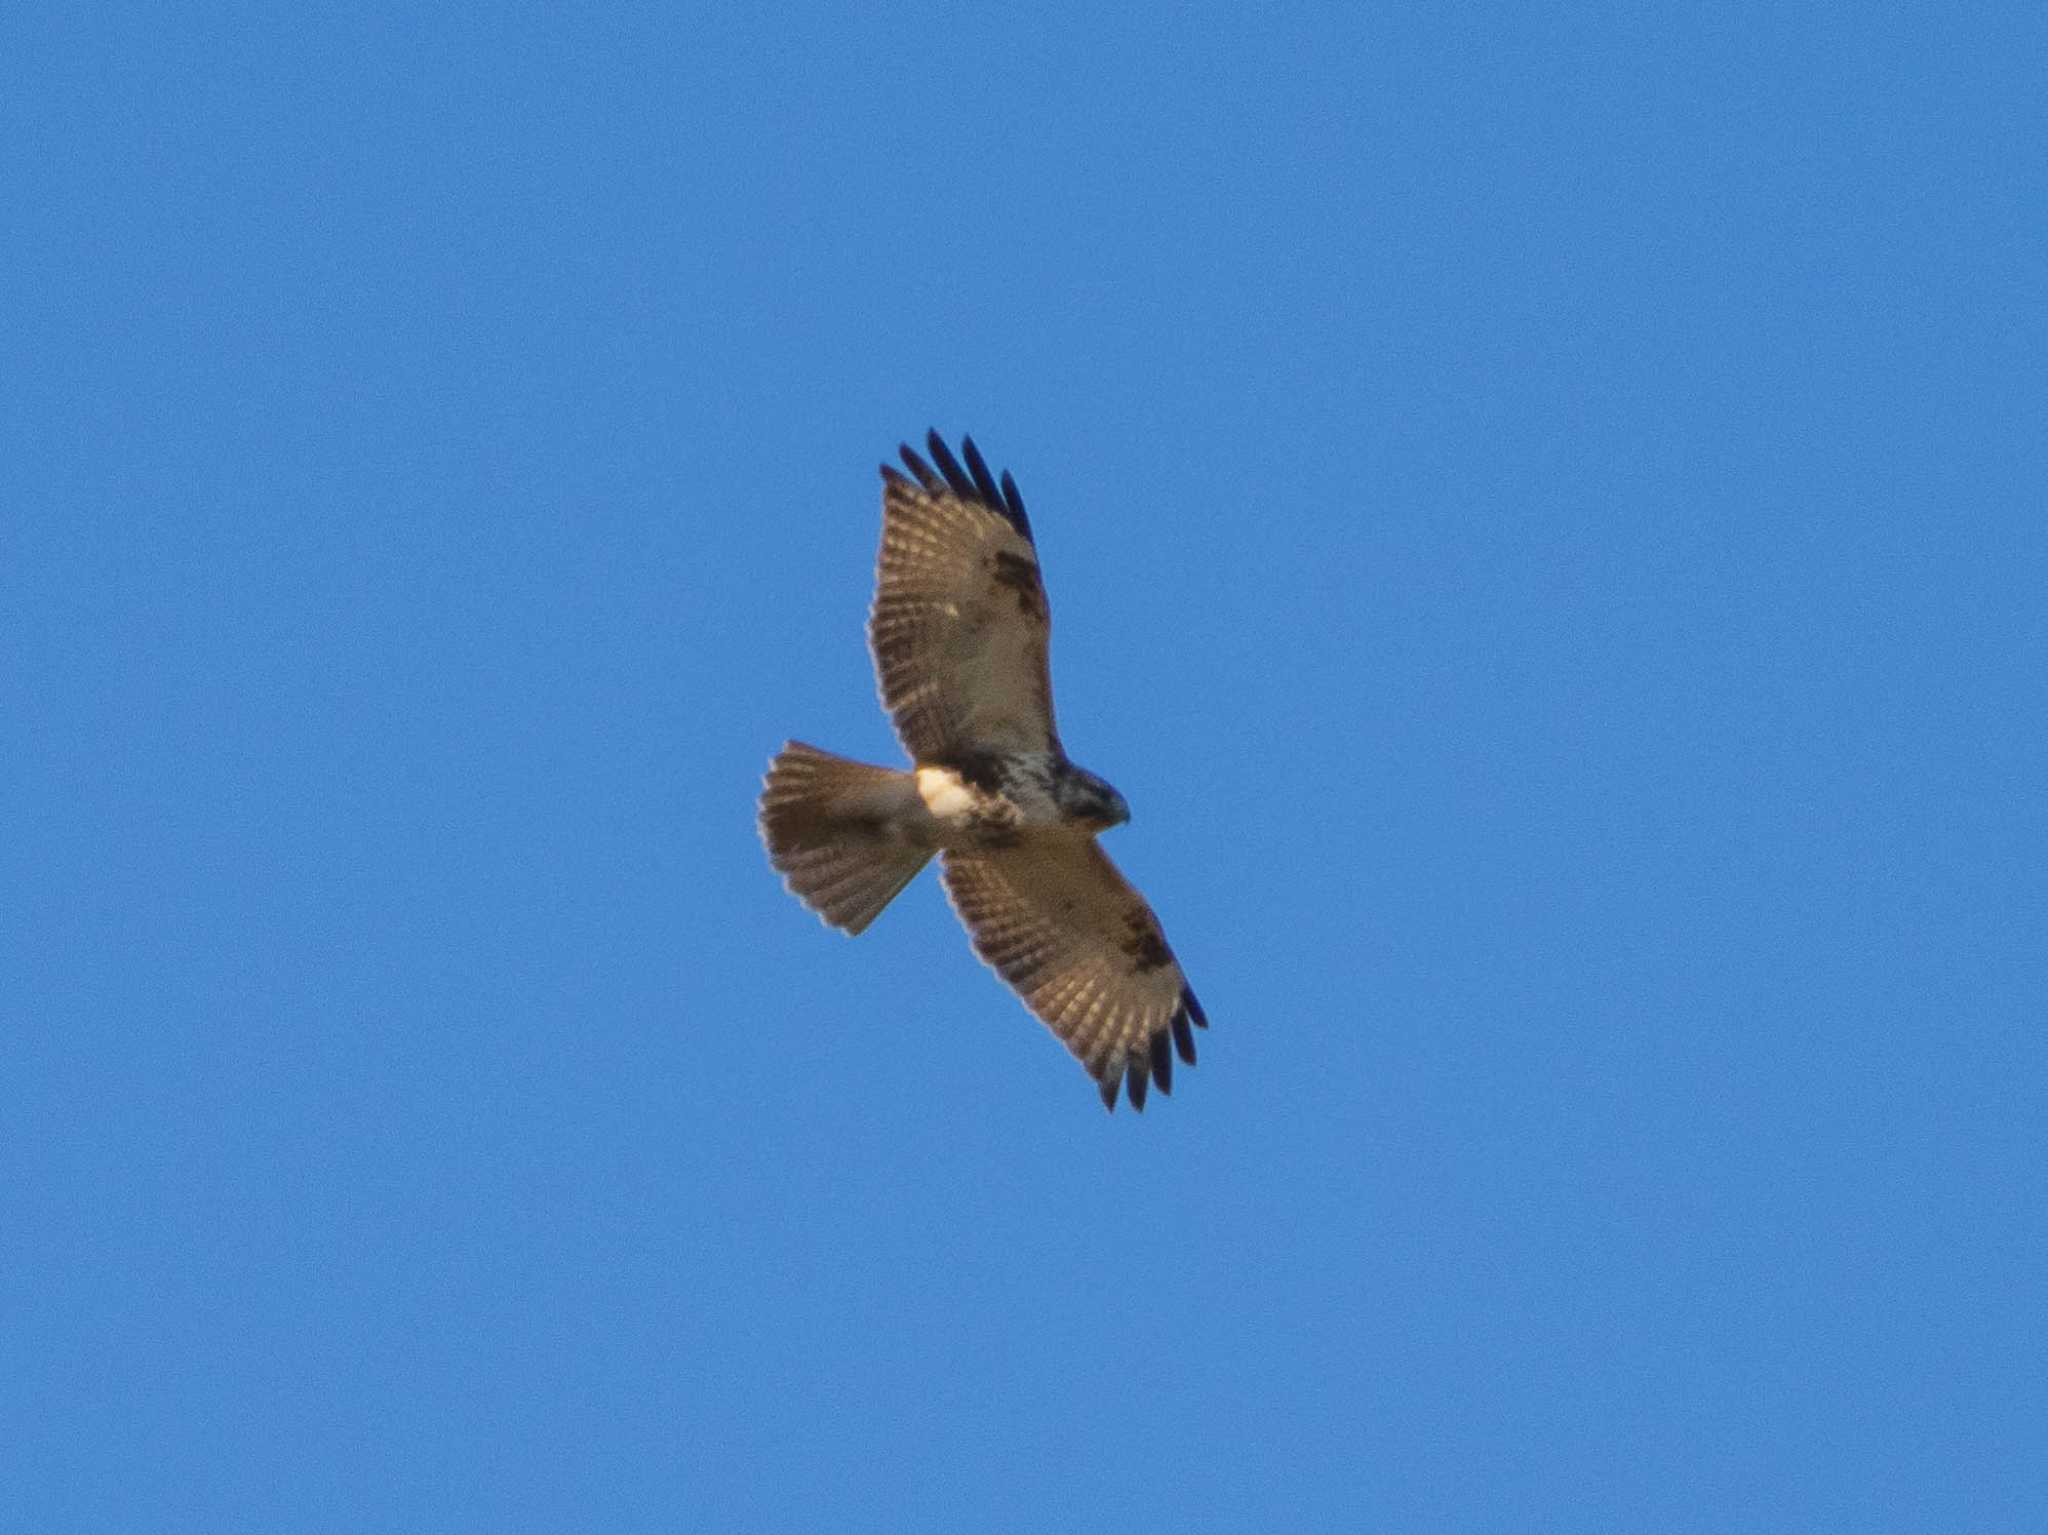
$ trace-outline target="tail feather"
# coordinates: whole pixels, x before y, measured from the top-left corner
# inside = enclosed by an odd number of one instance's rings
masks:
[[[759,827],[771,861],[793,894],[828,924],[855,935],[863,931],[924,866],[934,850],[903,839],[906,811],[917,802],[914,778],[910,773],[854,762],[793,740],[772,760],[760,802]]]

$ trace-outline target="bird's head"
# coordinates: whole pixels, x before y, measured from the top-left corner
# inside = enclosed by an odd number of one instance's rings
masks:
[[[1061,787],[1060,796],[1062,807],[1068,815],[1098,831],[1123,824],[1130,819],[1129,807],[1123,796],[1103,779],[1082,769],[1071,768]]]

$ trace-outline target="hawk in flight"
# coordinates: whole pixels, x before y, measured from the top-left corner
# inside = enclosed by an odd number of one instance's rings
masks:
[[[829,925],[860,934],[936,853],[947,892],[978,953],[1086,1067],[1111,1111],[1120,1090],[1142,1111],[1150,1085],[1170,1093],[1173,1056],[1194,1063],[1193,1027],[1208,1023],[1151,910],[1096,844],[1097,834],[1130,818],[1125,800],[1111,785],[1068,760],[1055,727],[1048,664],[1049,613],[1030,525],[1012,476],[993,477],[971,439],[961,440],[965,468],[935,431],[927,439],[930,461],[903,446],[903,470],[883,465],[883,529],[869,635],[883,701],[914,766],[904,771],[854,762],[793,740],[772,760],[760,802],[759,825],[772,864],[795,895]]]

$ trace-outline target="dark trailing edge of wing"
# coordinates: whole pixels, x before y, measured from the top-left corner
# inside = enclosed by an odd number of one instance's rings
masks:
[[[962,437],[962,451],[966,460],[965,470],[935,429],[927,434],[927,447],[932,459],[929,463],[906,444],[898,448],[904,464],[921,485],[932,492],[944,487],[962,499],[983,506],[1004,518],[1028,542],[1034,541],[1022,498],[1011,475],[1006,470],[998,483],[970,436]],[[894,467],[884,464],[881,470],[884,480],[893,483],[902,478]]]
[[[1183,985],[1179,1005],[1169,1021],[1169,1027],[1151,1035],[1144,1054],[1133,1052],[1126,1058],[1121,1074],[1098,1078],[1098,1087],[1106,1108],[1114,1112],[1120,1088],[1135,1111],[1143,1112],[1149,1088],[1156,1085],[1162,1094],[1171,1095],[1173,1056],[1176,1052],[1183,1063],[1194,1065],[1196,1058],[1192,1027],[1208,1028],[1206,1016],[1192,989]]]

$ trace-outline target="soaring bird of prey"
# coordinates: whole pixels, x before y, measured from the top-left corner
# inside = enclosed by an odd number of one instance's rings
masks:
[[[1130,818],[1126,801],[1109,783],[1069,761],[1055,728],[1048,663],[1049,615],[1030,523],[1011,475],[995,480],[971,438],[962,438],[962,465],[935,431],[927,436],[929,460],[902,446],[903,471],[883,465],[883,526],[869,636],[884,705],[914,766],[907,770],[868,766],[793,740],[772,760],[760,802],[758,824],[772,864],[798,898],[830,926],[860,934],[936,853],[947,893],[977,952],[1087,1068],[1112,1112],[1120,1089],[1142,1111],[1150,1085],[1171,1093],[1173,1056],[1194,1063],[1193,1027],[1208,1023],[1151,909],[1100,849],[1095,837]]]

